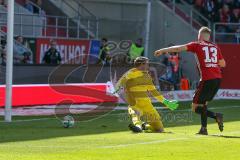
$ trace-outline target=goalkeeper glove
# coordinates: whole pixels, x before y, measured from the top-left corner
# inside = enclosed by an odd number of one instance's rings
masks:
[[[116,87],[112,94],[113,95],[117,97],[119,97],[119,93],[122,88],[120,87],[117,88]]]
[[[178,101],[174,100],[170,100],[164,99],[163,104],[167,106],[170,110],[176,110],[178,107],[179,106]]]

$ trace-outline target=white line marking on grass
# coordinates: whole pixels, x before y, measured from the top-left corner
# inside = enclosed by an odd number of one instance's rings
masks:
[[[13,123],[16,122],[28,122],[37,121],[50,120],[57,119],[55,118],[40,118],[36,119],[30,119],[20,120],[16,120],[12,121]],[[4,121],[0,121],[0,123],[7,123]]]
[[[194,135],[196,136],[192,135],[195,137],[188,137],[176,138],[166,139],[153,141],[145,142],[132,143],[126,144],[113,145],[105,146],[97,147],[100,148],[119,148],[131,146],[138,145],[156,144],[160,143],[164,143],[172,141],[187,140],[192,140],[202,138],[214,138],[209,136],[229,136],[225,134],[235,134],[240,133],[240,131],[233,131],[231,132],[226,132],[223,134],[224,133],[218,134],[214,134],[206,136],[204,135]],[[177,135],[181,135],[183,134],[179,134]]]
[[[154,144],[163,143],[172,141],[185,140],[190,139],[188,138],[174,138],[170,139],[166,139],[153,141],[143,142],[133,143],[123,144],[115,145],[103,146],[98,147],[100,148],[118,148],[131,146],[135,145],[139,145]]]
[[[226,132],[223,131],[223,132],[212,134],[212,135],[223,136],[229,136],[224,134],[239,134],[240,132],[240,131],[236,131]],[[211,136],[211,134],[209,135]]]

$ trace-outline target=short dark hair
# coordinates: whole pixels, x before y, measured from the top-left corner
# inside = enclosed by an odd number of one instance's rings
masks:
[[[137,57],[134,61],[134,65],[135,67],[139,67],[140,65],[145,64],[150,60],[146,57],[140,56],[142,57]]]
[[[22,38],[24,37],[20,35],[18,35],[14,38],[17,39],[21,37]]]
[[[103,38],[100,40],[107,42],[108,42],[108,39],[107,38]]]

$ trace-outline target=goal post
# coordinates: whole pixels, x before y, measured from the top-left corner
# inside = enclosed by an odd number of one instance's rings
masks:
[[[13,56],[14,34],[14,0],[8,0],[7,7],[7,47],[6,66],[6,86],[5,105],[5,121],[7,122],[11,122],[12,120],[12,88],[13,62]]]

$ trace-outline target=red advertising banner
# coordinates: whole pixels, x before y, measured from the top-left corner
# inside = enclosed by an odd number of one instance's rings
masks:
[[[56,39],[57,45],[57,50],[60,52],[62,60],[62,63],[67,64],[85,64],[87,60],[89,52],[90,52],[90,40],[70,40],[60,39]],[[36,63],[41,65],[45,52],[49,49],[50,39],[40,38],[41,39],[37,39],[36,52]]]
[[[240,57],[240,45],[238,44],[219,44],[219,48],[220,47],[225,60],[226,60],[226,68],[223,69],[223,76],[222,87],[220,88],[229,89],[240,89],[240,80],[239,82],[240,76],[240,71],[239,67]]]

